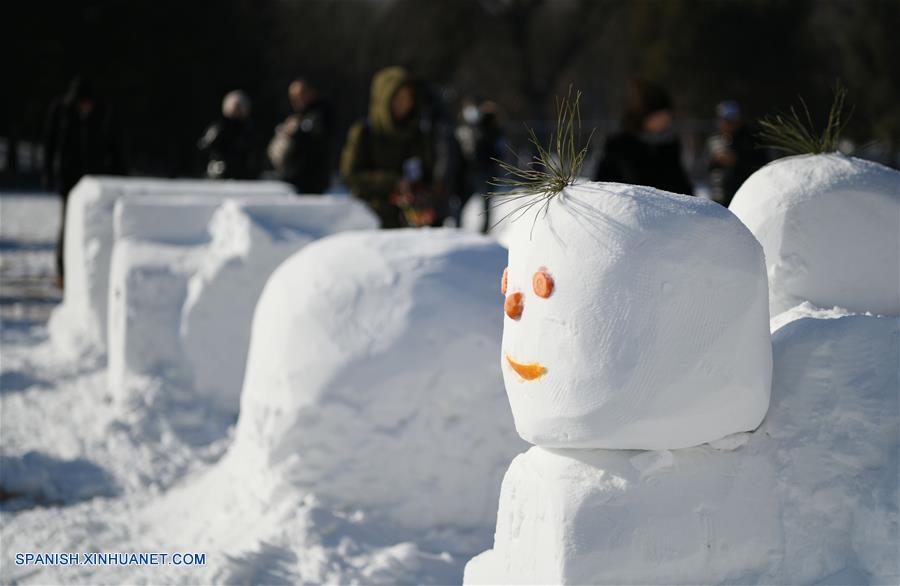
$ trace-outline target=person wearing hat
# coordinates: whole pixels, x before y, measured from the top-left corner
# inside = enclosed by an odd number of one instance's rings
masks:
[[[740,106],[737,101],[727,100],[717,104],[716,114],[719,133],[708,140],[707,145],[711,189],[714,200],[727,207],[738,189],[749,176],[767,162],[764,151],[757,148],[752,132],[744,122]]]
[[[395,66],[383,69],[375,74],[372,81],[368,116],[356,122],[350,129],[341,157],[340,170],[353,195],[368,204],[380,219],[382,228],[398,228],[413,225],[429,225],[434,211],[419,202],[428,199],[424,195],[431,184],[433,172],[433,158],[429,139],[421,129],[420,118],[420,100],[413,78],[404,68]]]
[[[693,189],[681,161],[681,144],[672,129],[672,119],[673,103],[668,93],[661,87],[646,81],[638,79],[633,81],[629,100],[622,121],[622,130],[607,139],[602,157],[594,175],[595,180],[648,186],[680,194],[692,195]]]

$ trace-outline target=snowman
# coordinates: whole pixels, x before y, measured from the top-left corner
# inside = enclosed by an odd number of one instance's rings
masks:
[[[505,315],[500,362],[517,430],[524,439],[536,446],[514,460],[503,482],[494,548],[468,562],[465,583],[570,583],[739,580],[743,561],[764,559],[778,542],[777,520],[769,496],[774,477],[768,461],[735,456],[741,433],[756,429],[768,410],[772,371],[766,272],[761,246],[735,216],[715,203],[640,186],[604,183],[582,183],[569,186],[529,207],[510,225],[509,261],[500,281]],[[715,441],[718,449],[681,450]],[[742,537],[749,524],[755,525],[752,540]],[[715,510],[704,510],[707,502],[716,502]]]
[[[468,561],[464,579],[466,584],[896,583],[898,542],[897,457],[900,321],[871,313],[897,314],[897,221],[900,175],[879,165],[830,153],[838,140],[843,94],[840,90],[821,136],[796,116],[766,123],[776,146],[812,150],[767,166],[749,179],[734,199],[735,215],[711,202],[632,185],[576,182],[575,175],[586,150],[575,153],[573,128],[579,105],[564,99],[554,157],[531,136],[539,156],[526,170],[506,165],[514,192],[508,263],[501,280],[505,315],[500,362],[518,433],[535,446],[512,461],[502,484],[494,547]],[[820,311],[806,303],[769,323],[769,293],[777,313],[796,300],[842,303],[863,315],[840,309]]]

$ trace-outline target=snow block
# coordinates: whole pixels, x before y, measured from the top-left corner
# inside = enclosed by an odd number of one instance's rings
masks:
[[[781,563],[758,583],[810,584],[821,583],[846,584],[900,584],[900,500],[900,392],[900,319],[849,314],[833,319],[826,310],[821,317],[802,317],[784,325],[773,333],[774,373],[771,408],[765,422],[747,445],[751,452],[763,454],[777,466],[785,550]]]
[[[160,376],[182,388],[190,390],[192,398],[222,412],[237,413],[254,306],[268,277],[281,261],[316,238],[336,231],[377,228],[377,218],[362,203],[348,198],[259,196],[226,200],[194,196],[178,198],[144,196],[123,198],[116,204],[116,232],[119,237],[114,248],[110,281],[109,334],[109,385],[113,395],[126,400],[130,397],[133,375]]]
[[[189,279],[200,270],[207,248],[202,245],[188,246],[124,239],[117,242],[113,250],[110,279],[109,316],[108,382],[111,395],[119,401],[128,401],[134,388],[132,377],[136,375],[160,377],[181,388],[190,388],[191,376],[184,359],[179,330],[182,309],[186,300]]]
[[[107,324],[107,299],[109,287],[109,272],[114,240],[114,207],[117,200],[124,195],[155,195],[180,196],[201,194],[220,198],[262,194],[287,196],[293,193],[292,187],[285,183],[270,181],[235,181],[175,180],[121,177],[85,176],[69,194],[66,220],[65,251],[66,281],[63,303],[54,311],[49,324],[50,334],[59,347],[92,348],[102,353],[106,348]]]
[[[617,450],[548,450],[536,446],[514,460],[503,481],[494,548],[472,559],[465,569],[465,584],[711,584],[737,581],[765,570],[767,562],[780,550],[780,530],[773,467],[762,457],[746,457],[739,451],[720,452],[708,447],[688,450],[648,452]]]
[[[327,506],[363,510],[367,516],[401,529],[477,528],[483,530],[493,527],[501,478],[512,457],[525,446],[515,433],[495,358],[499,351],[501,315],[496,296],[496,276],[505,263],[505,251],[489,238],[454,230],[421,230],[345,233],[316,241],[283,263],[271,276],[257,304],[235,441],[228,459],[247,470],[265,469],[299,494],[313,493]]]
[[[114,207],[114,242],[124,239],[150,241],[169,244],[182,245],[202,244],[209,241],[208,226],[215,212],[223,204],[223,198],[218,195],[193,195],[176,197],[152,195],[127,195],[118,199]],[[270,200],[272,196],[259,196]]]
[[[253,312],[268,277],[284,260],[314,240],[330,234],[352,230],[373,230],[379,227],[378,219],[367,206],[352,198],[321,196],[302,196],[283,201],[264,201],[260,198],[225,202],[215,214],[209,225],[210,245],[198,271],[191,276],[180,320],[180,340],[188,368],[193,376],[193,388],[198,395],[223,410],[237,413],[249,346]]]
[[[758,427],[768,407],[771,379],[771,349],[766,276],[762,249],[751,233],[728,210],[709,201],[638,186],[604,183],[579,184],[526,211],[508,227],[509,257],[501,366],[518,433],[532,444],[556,448],[673,449],[697,445]]]
[[[834,153],[783,158],[767,165],[748,178],[735,195],[730,208],[749,228],[760,241],[765,251],[770,293],[770,310],[774,316],[806,300],[820,307],[839,306],[853,311],[892,315],[900,314],[900,179],[900,172],[876,163]]]

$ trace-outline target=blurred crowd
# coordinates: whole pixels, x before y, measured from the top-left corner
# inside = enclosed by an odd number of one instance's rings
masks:
[[[345,137],[339,135],[331,105],[312,79],[299,77],[287,86],[288,115],[268,133],[255,126],[251,98],[240,89],[227,93],[222,100],[221,115],[207,127],[195,146],[204,160],[207,178],[253,180],[268,174],[291,184],[302,194],[321,194],[335,188],[334,168],[338,167],[340,182],[375,211],[385,228],[461,225],[461,212],[472,197],[483,198],[494,190],[491,179],[502,175],[501,162],[519,163],[504,130],[502,114],[494,101],[475,96],[463,97],[451,110],[450,101],[400,67],[388,67],[376,73],[371,82],[368,111],[354,123]],[[582,169],[582,175],[596,180],[646,185],[693,196],[696,190],[685,169],[679,137],[674,131],[675,104],[666,89],[646,80],[634,79],[618,131],[608,136],[591,168]],[[62,195],[64,211],[69,192],[83,174],[123,174],[121,133],[110,106],[85,78],[75,78],[68,91],[51,105],[45,134],[44,185]],[[727,206],[741,182],[767,161],[764,151],[757,148],[753,129],[744,121],[739,103],[727,99],[716,106],[718,132],[706,140],[705,164],[708,172],[708,197]],[[478,206],[486,211],[480,229],[487,230],[492,224],[487,203]],[[57,265],[62,276],[62,234]],[[338,162],[331,155],[337,145],[341,148]]]

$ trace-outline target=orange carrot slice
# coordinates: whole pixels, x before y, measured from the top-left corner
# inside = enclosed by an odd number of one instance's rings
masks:
[[[501,280],[501,293],[506,296],[508,281],[508,274],[510,268],[506,267],[503,272]]]
[[[534,274],[533,279],[533,288],[536,295],[543,298],[548,298],[552,293],[554,286],[554,279],[549,275],[545,269],[541,269]]]
[[[514,320],[519,320],[523,312],[523,294],[520,292],[514,292],[507,296],[504,305],[504,309],[507,316]]]
[[[509,355],[506,355],[506,360],[515,372],[524,379],[528,381],[536,379],[546,373],[546,368],[542,365],[538,363],[520,363],[511,358]]]

